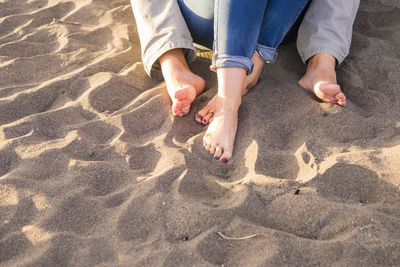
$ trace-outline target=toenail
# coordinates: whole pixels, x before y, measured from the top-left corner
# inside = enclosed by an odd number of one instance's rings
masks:
[[[219,157],[215,157],[216,160],[219,160]]]
[[[206,121],[208,120],[204,119],[201,121],[205,124],[208,122]]]
[[[222,158],[221,160],[221,164],[222,163],[226,164],[228,161],[226,158]]]

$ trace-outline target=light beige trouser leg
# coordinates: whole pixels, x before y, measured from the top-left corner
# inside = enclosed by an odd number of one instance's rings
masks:
[[[354,22],[359,5],[360,0],[312,0],[299,29],[297,41],[297,48],[304,63],[310,58],[316,54],[324,52],[329,54],[335,57],[340,65],[349,53],[351,42],[353,22]]]
[[[162,54],[172,49],[179,48],[183,48],[187,63],[191,63],[196,57],[195,49],[193,45],[193,41],[185,21],[179,7],[177,0],[130,0],[135,18],[141,46],[143,64],[146,71],[152,77],[152,66]]]

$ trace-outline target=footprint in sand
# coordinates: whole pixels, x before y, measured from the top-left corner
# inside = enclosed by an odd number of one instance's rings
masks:
[[[14,152],[9,150],[1,150],[0,153],[0,177],[10,172],[12,168],[16,167],[16,165],[18,165],[20,161],[20,157]]]
[[[35,32],[29,35],[27,35],[23,38],[17,41],[3,44],[0,48],[0,55],[6,57],[12,58],[29,57],[34,57],[34,56],[50,54],[57,51],[61,45],[55,33],[48,29],[43,29]]]
[[[124,192],[119,193],[109,196],[105,203],[105,206],[108,208],[114,208],[119,206],[123,203],[128,199],[130,194],[130,190],[129,189]]]
[[[95,144],[105,144],[109,142],[113,137],[117,135],[120,131],[118,128],[105,122],[101,121],[91,121],[93,122],[89,122],[78,129],[78,135],[87,140]]]
[[[154,194],[143,197],[134,198],[120,216],[118,222],[119,238],[125,241],[137,240],[145,241],[152,237],[158,240],[162,231],[161,227],[163,223],[163,216],[161,212],[162,201],[160,199],[160,194]]]
[[[269,153],[266,151],[259,151],[258,157],[255,166],[255,171],[260,174],[266,175],[270,177],[282,179],[296,179],[297,175],[298,175],[299,169],[298,163],[296,159],[292,154],[287,153],[279,153],[281,154],[273,153]]]
[[[129,103],[133,101],[142,91],[138,90],[130,84],[124,81],[118,77],[109,77],[109,80],[100,85],[91,92],[89,96],[89,102],[92,108],[99,112],[113,112],[121,109]]]
[[[324,174],[312,180],[310,183],[316,187],[319,194],[326,199],[339,202],[352,203],[361,203],[368,204],[378,202],[382,196],[381,187],[382,182],[378,175],[375,172],[358,165],[341,163],[337,163],[326,171]]]
[[[169,200],[165,217],[165,227],[166,225],[165,234],[167,240],[172,243],[191,240],[203,233],[217,226],[226,224],[231,221],[234,214],[230,209],[217,209],[206,204],[201,203],[201,201],[195,202],[190,202],[185,199],[179,198],[180,199],[170,201]]]
[[[0,118],[0,124],[4,124],[12,122],[28,116],[41,113],[46,111],[50,109],[53,105],[57,98],[64,89],[63,88],[69,84],[65,81],[60,81],[44,87],[35,90],[29,93],[23,93],[18,95],[10,100],[5,100],[0,107],[0,114],[3,114]]]
[[[51,140],[58,139],[65,136],[64,127],[87,122],[89,120],[93,119],[94,114],[89,112],[79,106],[77,107],[68,107],[44,113],[41,113],[22,120],[12,126],[3,128],[3,131],[6,138],[9,139],[23,136],[33,131],[33,136],[40,139]]]
[[[158,132],[164,130],[162,126],[165,123],[171,123],[170,119],[170,111],[165,104],[160,96],[155,96],[149,100],[133,111],[126,114],[122,115],[122,124],[125,130],[124,134],[121,136],[121,140],[123,141],[139,143],[144,143],[148,141],[153,139],[155,134],[160,133]],[[157,112],[153,111],[157,110]]]
[[[99,161],[93,161],[90,165],[82,167],[75,167],[74,171],[79,173],[75,179],[75,182],[79,184],[85,185],[87,188],[86,192],[90,195],[97,196],[105,196],[121,188],[128,183],[132,183],[132,179],[129,178],[127,170],[113,166],[113,165],[105,162]]]
[[[56,232],[70,231],[79,234],[84,234],[90,231],[94,227],[98,224],[100,211],[97,202],[84,195],[76,195],[68,198],[60,203],[59,204],[54,213],[42,223],[43,228],[49,231]]]
[[[127,158],[129,166],[130,169],[135,170],[139,170],[147,172],[152,172],[155,168],[157,164],[160,159],[162,154],[156,150],[154,144],[149,144],[149,145],[142,147],[130,147],[127,152]]]
[[[58,150],[49,150],[40,154],[39,156],[32,159],[22,161],[19,168],[14,171],[16,175],[22,178],[34,180],[39,181],[44,181],[50,179],[57,179],[61,174],[65,173],[68,169],[69,158],[65,154]]]
[[[23,233],[16,232],[6,237],[0,241],[0,264],[19,256],[25,254],[28,249],[32,247],[32,246],[31,242],[27,239]]]

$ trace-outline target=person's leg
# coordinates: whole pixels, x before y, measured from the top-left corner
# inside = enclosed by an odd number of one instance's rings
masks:
[[[256,85],[258,81],[265,62],[261,57],[254,53],[251,59],[253,65],[253,69],[251,73],[247,74],[241,93],[243,97],[252,87]],[[215,95],[207,104],[207,105],[197,112],[195,116],[195,119],[198,123],[206,125],[212,121],[214,117],[214,114],[216,109],[216,105],[217,95]]]
[[[212,50],[213,49],[214,31],[214,0],[177,0],[181,11],[194,42]]]
[[[273,62],[277,54],[276,51],[277,47],[281,44],[288,31],[290,30],[309,2],[306,0],[299,0],[295,1],[291,0],[269,0],[264,13],[261,27],[259,31],[259,35],[256,48],[256,53],[252,58],[254,65],[254,71],[247,78],[246,88],[249,88],[257,83],[261,71],[265,62]],[[215,112],[216,97],[214,97],[205,107],[196,114],[196,120],[200,123],[207,124],[213,119],[213,115]],[[243,94],[245,94],[247,90],[243,90]]]
[[[298,17],[300,16],[310,0],[269,0],[266,9],[263,20],[262,26],[260,32],[256,49],[259,56],[268,63],[274,62],[277,55],[276,51],[278,47],[282,42],[289,31],[295,23]]]
[[[199,2],[198,0],[178,0],[179,5],[184,18],[195,43],[199,44],[213,50],[214,34],[214,10],[215,0],[204,0]],[[245,90],[243,90],[242,94],[246,93],[247,89],[256,84],[264,63],[264,61],[254,54],[251,60],[254,66],[253,71],[246,76],[245,81]],[[206,112],[206,109],[202,109],[200,113],[196,113],[195,120],[199,123],[207,124],[212,116],[210,112]],[[208,106],[215,107],[215,103],[216,97],[209,102]],[[205,115],[200,115],[202,113]]]
[[[352,31],[352,26],[355,19],[359,4],[359,0],[313,0],[310,5],[299,29],[297,43],[298,50],[303,62],[308,62],[308,66],[306,74],[302,77],[299,83],[302,87],[313,93],[323,101],[330,103],[336,103],[343,106],[346,104],[346,99],[337,82],[335,68],[336,60],[340,65],[350,50]]]
[[[272,61],[275,57],[271,50],[276,49],[301,12],[308,0],[268,0],[253,1],[249,2],[238,0],[223,1],[216,0],[215,11],[215,60],[214,65],[217,69],[218,79],[218,91],[215,102],[216,106],[214,117],[203,139],[203,146],[215,157],[225,164],[232,156],[237,126],[237,114],[241,101],[241,96],[245,87],[245,71],[251,72],[253,67],[251,59],[255,50],[260,58]]]
[[[237,126],[239,105],[241,104],[241,98],[245,85],[246,73],[251,73],[253,66],[251,59],[255,49],[267,1],[265,0],[254,0],[247,2],[240,0],[226,0],[228,1],[215,0],[214,35],[214,48],[213,69],[217,71],[218,85],[218,91],[215,102],[216,108],[213,121],[210,124],[203,138],[203,145],[215,158],[220,160],[220,162],[225,163],[232,157]]]
[[[192,73],[186,63],[195,60],[195,50],[191,36],[182,15],[176,0],[131,0],[133,12],[135,16],[139,38],[140,39],[143,61],[146,72],[151,76],[152,65],[159,59],[162,71],[165,80],[168,93],[172,101],[172,111],[174,115],[179,116],[186,115],[189,111],[191,103],[197,94],[203,91],[205,87],[205,83],[202,78]]]
[[[237,128],[238,116],[238,112],[241,102],[242,92],[246,75],[246,71],[244,68],[236,67],[217,68],[218,86],[218,92],[216,96],[216,109],[213,121],[210,124],[203,138],[203,145],[207,151],[211,153],[215,158],[221,160],[219,161],[226,164],[232,156]]]
[[[178,0],[178,2],[187,25],[195,43],[199,44],[213,50],[214,34],[214,10],[215,0],[204,0],[199,2],[198,0]],[[254,54],[251,60],[254,66],[253,71],[246,76],[245,81],[245,88],[247,89],[257,83],[264,61]],[[210,112],[206,112],[204,108],[200,113],[196,113],[195,119],[199,123],[207,124],[212,116]],[[208,106],[215,106],[215,102],[216,98],[213,98],[210,102]],[[243,90],[242,94],[244,94],[248,90]],[[204,117],[199,114],[204,113]]]
[[[191,72],[186,62],[182,48],[177,49],[172,49],[160,56],[159,60],[161,67],[167,90],[172,102],[172,113],[176,116],[184,116],[189,113],[191,104],[197,95],[203,91],[205,87],[205,80]]]

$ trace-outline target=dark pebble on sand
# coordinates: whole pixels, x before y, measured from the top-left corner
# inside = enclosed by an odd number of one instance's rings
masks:
[[[322,228],[326,226],[327,224],[328,226],[328,222],[326,220],[322,219],[320,219],[319,223],[319,227]]]

